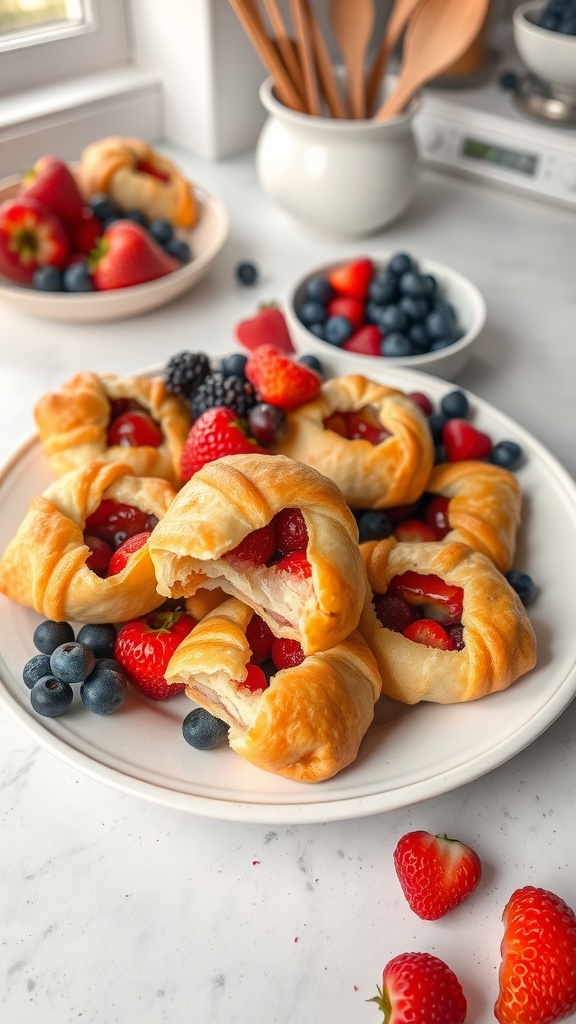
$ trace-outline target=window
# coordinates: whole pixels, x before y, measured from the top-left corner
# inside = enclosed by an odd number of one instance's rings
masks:
[[[75,31],[88,25],[91,20],[90,5],[82,0],[0,0],[0,50],[24,46],[45,41],[49,38]]]

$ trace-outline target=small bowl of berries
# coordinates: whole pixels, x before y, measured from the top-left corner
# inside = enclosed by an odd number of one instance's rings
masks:
[[[299,279],[290,291],[286,306],[286,317],[294,343],[299,350],[318,356],[329,372],[338,375],[355,369],[367,374],[381,372],[386,365],[406,366],[451,380],[462,370],[486,322],[486,305],[480,291],[470,280],[448,266],[403,251],[371,257],[357,257],[344,262],[326,264],[309,271]]]
[[[576,89],[576,7],[572,0],[528,0],[516,8],[513,15],[513,35],[517,51],[530,72],[547,81],[563,87],[572,94]]]

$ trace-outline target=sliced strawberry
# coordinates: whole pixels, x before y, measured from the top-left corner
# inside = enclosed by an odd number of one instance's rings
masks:
[[[454,418],[448,420],[444,426],[442,434],[442,441],[446,454],[447,461],[451,462],[478,459],[482,459],[488,456],[492,449],[492,442],[489,436],[479,431],[464,419]]]
[[[421,520],[411,519],[407,519],[397,525],[393,532],[394,536],[398,541],[406,543],[415,543],[441,540],[441,534],[436,528]]]
[[[10,280],[20,284],[25,284],[31,282],[35,272],[41,266],[50,265],[60,268],[65,266],[69,250],[69,242],[62,221],[44,205],[33,198],[24,196],[6,200],[0,204],[0,272]]]
[[[188,480],[204,465],[226,455],[241,454],[271,454],[247,436],[245,424],[232,409],[225,407],[213,407],[201,415],[194,423],[187,437],[181,458],[181,474],[184,481]]]
[[[246,678],[237,684],[239,689],[245,688],[253,693],[267,689],[268,683],[266,676],[261,668],[257,664],[249,663],[247,666],[247,673]]]
[[[289,573],[304,578],[310,578],[312,570],[310,563],[307,558],[305,551],[294,551],[276,563],[276,570]]]
[[[94,248],[98,239],[101,237],[103,230],[102,222],[97,218],[90,207],[84,207],[80,217],[69,225],[69,235],[72,248],[75,252],[82,254],[89,254]]]
[[[276,542],[276,549],[283,556],[298,550],[305,551],[308,545],[308,531],[304,517],[299,509],[291,508],[285,508],[276,514],[272,521]]]
[[[435,574],[420,574],[410,570],[392,578],[389,583],[387,592],[399,597],[412,606],[421,607],[425,616],[432,618],[445,625],[461,623],[463,608],[463,591],[461,587],[450,585]]]
[[[107,436],[107,442],[108,446],[137,447],[144,446],[160,448],[163,440],[162,432],[159,426],[148,413],[130,410],[113,419],[108,429]]]
[[[262,400],[285,410],[289,410],[309,401],[317,395],[322,384],[320,376],[305,365],[296,363],[271,345],[265,345],[258,348],[248,360],[245,369],[246,376],[260,394]]]
[[[274,637],[267,623],[259,616],[254,614],[250,620],[246,629],[246,638],[251,651],[251,663],[258,665],[270,659]]]
[[[280,351],[287,353],[294,352],[294,347],[291,340],[284,315],[280,309],[272,304],[261,307],[254,316],[239,322],[235,328],[235,336],[239,343],[245,348],[252,351],[263,345],[271,345]]]
[[[328,277],[329,282],[338,294],[359,299],[366,299],[369,285],[375,271],[374,263],[369,259],[363,258],[348,263],[333,270]]]
[[[365,323],[365,304],[363,300],[359,298],[348,297],[343,295],[334,297],[327,305],[327,313],[328,317],[339,316],[346,318],[352,325],[355,331]]]
[[[347,435],[350,440],[364,440],[374,445],[378,445],[392,435],[383,427],[375,413],[369,406],[358,411],[348,412],[344,414],[347,428]]]
[[[402,635],[415,642],[431,648],[435,648],[448,651],[456,651],[456,645],[450,636],[440,624],[429,618],[423,618],[414,622],[402,631]]]
[[[300,664],[305,660],[305,656],[301,646],[297,641],[286,638],[275,638],[272,645],[272,659],[276,668],[279,670],[294,667]]]
[[[131,536],[114,552],[110,560],[108,571],[108,577],[113,576],[118,574],[125,568],[129,561],[131,555],[142,548],[148,541],[151,535],[151,531],[147,531],[142,533]]]
[[[353,333],[342,346],[344,350],[360,354],[375,356],[381,356],[381,345],[383,334],[380,328],[372,324],[365,324]]]
[[[425,514],[425,522],[437,531],[440,540],[450,531],[449,514],[449,506],[450,500],[446,497],[439,495],[433,498],[427,508]]]
[[[323,425],[324,429],[331,430],[344,438],[348,438],[347,428],[347,424],[345,416],[343,413],[333,413],[323,421]]]
[[[246,561],[258,565],[262,565],[271,560],[274,553],[276,544],[274,530],[271,523],[264,527],[251,532],[233,549],[227,552],[223,557],[230,562]]]
[[[476,888],[481,878],[482,868],[480,860],[475,851],[460,841],[448,838],[445,834],[436,835],[420,830],[405,834],[397,844],[393,856],[395,870],[403,892],[411,909],[423,920],[438,920],[463,902]]]

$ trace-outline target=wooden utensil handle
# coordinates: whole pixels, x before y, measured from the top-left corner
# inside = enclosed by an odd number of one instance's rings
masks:
[[[273,31],[275,35],[278,48],[282,59],[303,105],[304,105],[305,93],[304,80],[298,54],[287,31],[277,0],[264,0],[264,5]]]
[[[312,9],[310,9],[312,34],[312,39],[320,83],[331,115],[336,118],[345,119],[348,115],[333,70],[330,54],[326,44],[319,24]]]
[[[295,87],[279,55],[268,37],[251,4],[246,0],[230,0],[230,3],[262,62],[274,80],[275,87],[279,100],[289,107],[302,113],[306,111]]]
[[[290,8],[296,36],[303,72],[308,113],[317,117],[320,113],[320,103],[312,48],[310,24],[305,0],[290,0]]]

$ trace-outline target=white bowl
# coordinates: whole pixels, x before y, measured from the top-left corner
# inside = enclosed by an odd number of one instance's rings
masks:
[[[322,340],[309,331],[299,319],[296,310],[300,307],[307,281],[315,275],[326,275],[346,262],[342,259],[312,268],[299,278],[288,295],[286,306],[286,317],[293,342],[299,352],[316,355],[330,374],[335,375],[358,371],[358,363],[363,364],[367,375],[384,371],[387,366],[404,366],[433,374],[447,380],[452,380],[463,369],[469,358],[472,347],[483,329],[486,319],[486,304],[478,288],[468,279],[448,266],[432,260],[414,257],[420,271],[434,275],[438,283],[440,297],[453,305],[456,311],[459,325],[464,332],[463,336],[452,345],[434,352],[411,356],[393,358],[364,355],[347,351]],[[386,264],[393,253],[379,253],[370,257],[377,266]]]
[[[537,23],[540,14],[546,5],[542,0],[528,0],[517,7],[513,14],[513,32],[515,44],[519,54],[529,71],[551,83],[563,86],[570,90],[576,90],[576,36],[570,36],[539,27]]]
[[[17,285],[0,274],[0,300],[25,314],[48,320],[92,323],[118,320],[137,316],[164,305],[191,288],[204,276],[224,244],[228,233],[228,216],[222,201],[194,183],[194,193],[199,212],[197,224],[188,231],[178,231],[178,236],[189,243],[192,253],[191,261],[172,273],[148,283],[115,290],[85,293],[51,292],[38,291],[29,286]],[[0,202],[18,195],[21,180],[18,175],[0,181]]]

